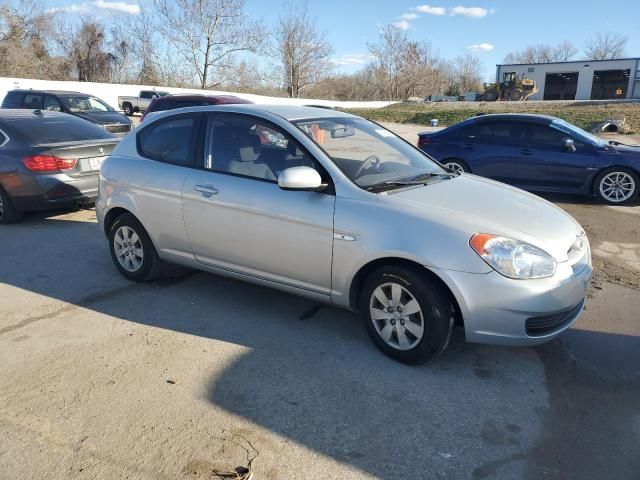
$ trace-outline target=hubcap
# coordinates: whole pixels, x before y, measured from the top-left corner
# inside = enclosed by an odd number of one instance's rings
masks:
[[[131,227],[125,226],[121,226],[116,232],[114,236],[114,252],[119,263],[127,272],[134,273],[140,269],[143,263],[144,253],[140,239],[136,232]]]
[[[456,162],[449,162],[444,164],[445,166],[446,167],[456,172],[463,173],[464,171],[463,167],[458,163]]]
[[[392,348],[400,350],[410,350],[418,344],[424,335],[424,320],[419,303],[411,293],[401,285],[396,283],[386,283],[377,287],[373,292],[370,299],[370,316],[377,333]]]
[[[623,202],[629,199],[635,191],[636,185],[632,176],[625,172],[611,172],[604,177],[601,181],[599,187],[601,195],[609,201],[614,202]]]

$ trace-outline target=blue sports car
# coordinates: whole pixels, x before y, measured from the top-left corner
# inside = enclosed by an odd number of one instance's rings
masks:
[[[609,204],[621,205],[635,201],[640,191],[640,148],[603,140],[561,119],[549,116],[520,114],[493,114],[474,117],[437,132],[419,134],[418,147],[452,170],[468,172],[500,181],[531,191],[594,195]]]

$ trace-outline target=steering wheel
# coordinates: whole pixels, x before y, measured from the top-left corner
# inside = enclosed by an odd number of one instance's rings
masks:
[[[380,158],[376,155],[372,155],[366,158],[366,159],[358,170],[355,175],[355,178],[359,178],[362,173],[373,165],[377,165],[379,168],[380,162]]]

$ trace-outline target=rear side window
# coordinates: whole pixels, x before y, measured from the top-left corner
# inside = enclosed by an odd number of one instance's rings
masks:
[[[21,92],[10,92],[6,94],[6,95],[2,104],[2,108],[19,108],[22,106],[22,102],[24,94]]]
[[[114,138],[114,135],[107,131],[103,128],[85,120],[70,115],[62,114],[58,114],[54,116],[50,114],[42,115],[29,114],[10,119],[5,118],[4,122],[10,127],[28,140],[34,145],[84,140]]]
[[[143,129],[138,135],[138,144],[141,155],[154,160],[184,166],[195,166],[194,156],[192,147],[195,143],[195,139],[197,127],[197,117],[193,115],[179,115],[155,122]]]
[[[23,108],[30,109],[42,109],[43,105],[43,96],[38,94],[25,94],[23,104]]]
[[[518,127],[512,122],[484,122],[470,125],[459,130],[459,138],[464,141],[490,143],[506,143],[514,141],[517,135],[516,131]]]

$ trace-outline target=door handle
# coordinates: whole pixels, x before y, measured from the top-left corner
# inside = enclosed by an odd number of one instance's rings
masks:
[[[473,149],[473,145],[469,143],[462,145],[461,148],[466,149]]]
[[[219,193],[219,191],[211,185],[195,185],[194,190],[201,193],[204,197],[209,198],[213,195]]]
[[[527,149],[522,149],[520,153],[524,155],[531,155],[534,153],[531,150]]]

